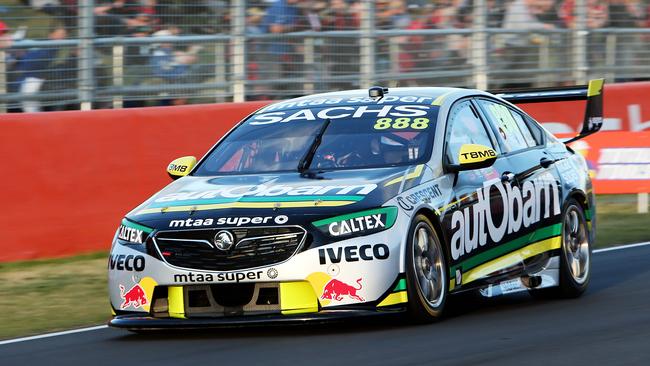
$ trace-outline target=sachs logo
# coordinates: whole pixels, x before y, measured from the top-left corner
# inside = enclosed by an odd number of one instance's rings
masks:
[[[451,219],[451,228],[454,232],[451,241],[452,258],[456,260],[486,244],[489,237],[493,243],[499,242],[505,235],[517,232],[523,228],[527,228],[545,218],[560,215],[559,189],[555,178],[549,173],[545,173],[530,181],[525,181],[521,188],[500,182],[483,187],[476,191],[478,202],[471,206],[454,212]],[[491,199],[500,200],[504,211],[500,215],[491,212]],[[490,196],[495,188],[498,194]]]

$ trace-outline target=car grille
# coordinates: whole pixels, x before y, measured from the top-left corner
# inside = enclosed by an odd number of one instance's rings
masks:
[[[163,259],[168,263],[174,266],[190,269],[220,271],[228,271],[246,269],[276,264],[287,260],[299,250],[305,239],[306,233],[304,229],[296,226],[289,226],[285,227],[255,228],[208,229],[177,231],[164,231],[156,233],[154,241]],[[235,238],[233,247],[225,251],[216,248],[213,243],[213,239],[218,231],[227,230],[231,232]]]

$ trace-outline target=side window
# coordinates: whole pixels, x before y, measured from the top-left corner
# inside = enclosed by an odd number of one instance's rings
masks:
[[[535,140],[537,145],[541,145],[544,144],[544,132],[541,126],[531,118],[527,116],[524,116],[524,117],[531,132]]]
[[[531,146],[535,146],[535,144],[529,145],[520,128],[517,121],[513,116],[508,107],[498,103],[483,99],[482,98],[479,102],[494,125],[500,136],[504,144],[505,152],[512,152],[527,148]]]
[[[452,107],[448,118],[447,127],[447,140],[446,153],[448,161],[452,164],[458,164],[458,158],[461,146],[464,144],[479,144],[494,148],[486,129],[483,123],[469,100],[458,103]]]
[[[509,109],[509,110],[521,132],[528,146],[531,147],[538,145],[538,143],[533,136],[530,129],[528,125],[521,115],[517,112],[513,110]]]

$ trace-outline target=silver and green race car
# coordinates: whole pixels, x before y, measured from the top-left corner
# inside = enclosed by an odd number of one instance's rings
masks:
[[[228,133],[199,162],[193,157],[178,158],[167,167],[173,182],[125,216],[114,237],[108,265],[110,302],[115,314],[109,325],[135,330],[313,320],[403,312],[416,321],[429,322],[440,318],[450,295],[473,290],[487,297],[523,291],[552,293],[570,297],[578,296],[588,287],[595,226],[595,201],[585,159],[545,130],[515,104],[587,99],[583,129],[572,141],[598,131],[602,124],[603,80],[591,80],[589,86],[492,94],[477,90],[449,88],[376,88],[313,95],[268,105],[247,117]]]

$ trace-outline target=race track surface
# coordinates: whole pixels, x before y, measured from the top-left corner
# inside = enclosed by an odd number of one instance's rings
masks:
[[[650,365],[650,245],[628,249],[594,254],[591,286],[582,298],[571,300],[535,300],[526,294],[490,300],[461,299],[445,320],[436,324],[421,326],[402,325],[399,320],[375,318],[370,322],[351,322],[314,326],[273,327],[252,329],[224,329],[207,332],[171,333],[143,336],[116,329],[105,329],[4,345],[0,345],[0,365],[108,365],[117,366],[174,365],[273,365],[277,364],[302,365],[500,365]]]

